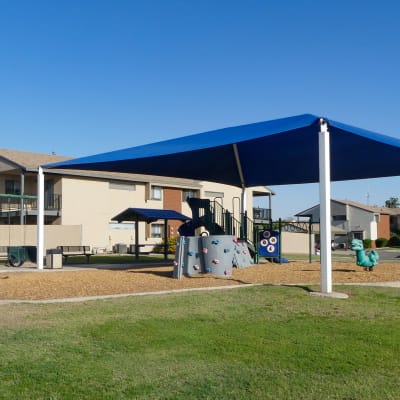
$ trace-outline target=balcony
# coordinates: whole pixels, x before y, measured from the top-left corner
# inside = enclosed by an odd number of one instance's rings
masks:
[[[21,206],[24,215],[37,215],[37,200],[35,195],[27,195],[22,199],[17,195],[4,194],[0,194],[0,218],[8,218],[16,217],[21,215]],[[45,215],[59,215],[61,211],[62,199],[62,195],[56,194],[45,194],[44,203]]]
[[[253,208],[253,219],[255,224],[269,223],[271,219],[271,209],[263,208]]]

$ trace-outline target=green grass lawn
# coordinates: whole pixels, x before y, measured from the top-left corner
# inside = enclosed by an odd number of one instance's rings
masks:
[[[306,288],[261,286],[221,291],[199,292],[95,301],[83,303],[2,305],[0,321],[0,399],[286,399],[336,399],[340,400],[399,399],[400,353],[400,295],[398,289],[357,287],[335,287],[335,291],[345,291],[351,295],[347,300],[313,297],[308,294]]]

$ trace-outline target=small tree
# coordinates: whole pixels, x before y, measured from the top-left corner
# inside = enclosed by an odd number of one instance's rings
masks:
[[[372,240],[370,239],[364,239],[363,241],[363,245],[365,249],[368,249],[372,247]]]
[[[390,199],[386,200],[385,203],[385,207],[390,208],[398,208],[400,205],[399,198],[397,197],[390,197]]]
[[[378,248],[385,247],[387,245],[388,241],[388,239],[384,238],[380,237],[382,238],[377,238],[375,241],[377,249]]]
[[[168,238],[168,254],[175,254],[176,250],[177,236],[172,237]],[[154,252],[158,253],[162,253],[165,251],[165,247],[164,246],[165,242],[163,239],[162,242],[154,246],[153,251]]]
[[[392,235],[387,244],[390,247],[400,247],[400,238],[396,235]]]

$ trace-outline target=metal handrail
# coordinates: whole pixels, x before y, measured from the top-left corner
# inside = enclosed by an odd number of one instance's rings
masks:
[[[254,231],[254,221],[248,217],[246,212],[240,214],[240,220],[236,219],[232,213],[225,209],[221,204],[215,200],[210,203],[210,208],[212,221],[222,227],[226,234],[230,235],[234,235],[250,244],[254,246],[253,229]]]
[[[37,196],[33,195],[22,195],[4,194],[0,194],[0,211],[21,211],[21,200],[23,200],[23,210],[37,210]],[[60,210],[62,205],[62,195],[56,194],[46,194],[44,200],[44,204],[45,210]]]

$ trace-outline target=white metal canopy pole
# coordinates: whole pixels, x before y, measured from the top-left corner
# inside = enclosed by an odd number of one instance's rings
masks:
[[[43,252],[44,246],[44,175],[42,167],[39,166],[38,170],[37,189],[37,265],[38,269],[44,269],[43,260],[44,256]]]
[[[319,145],[319,183],[320,205],[320,243],[321,265],[321,293],[332,293],[332,265],[331,242],[331,201],[330,178],[330,136],[327,123],[322,117],[320,120]]]

